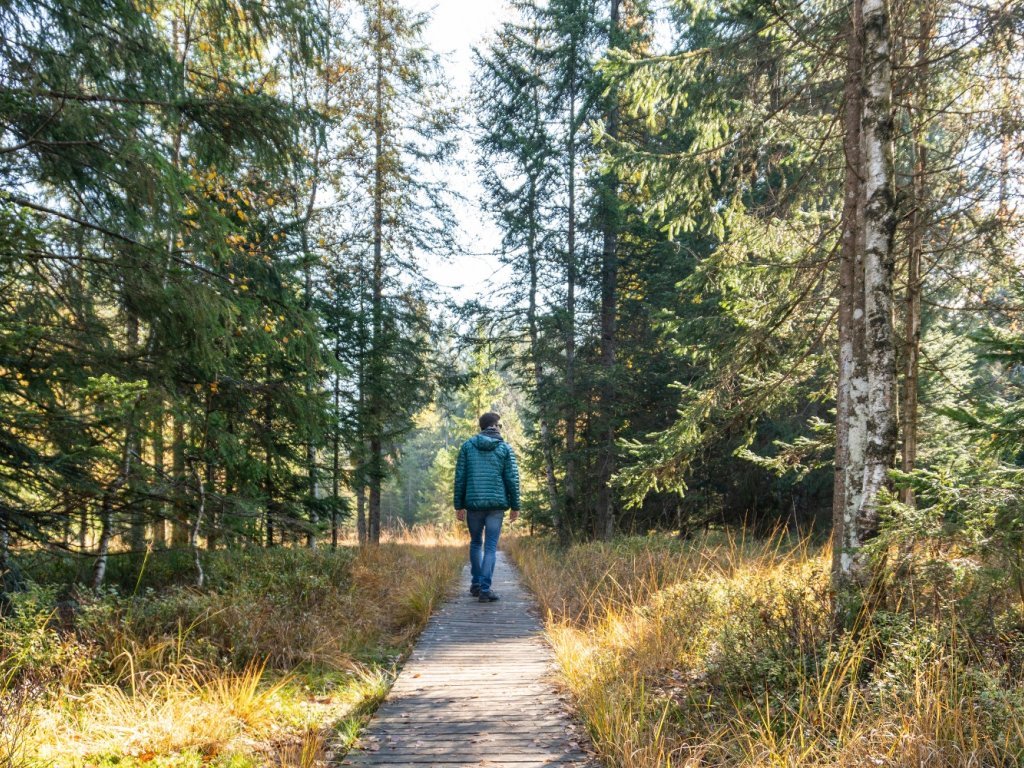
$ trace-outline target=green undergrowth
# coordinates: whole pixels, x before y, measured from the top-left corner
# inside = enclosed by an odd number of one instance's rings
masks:
[[[833,632],[829,549],[789,540],[755,541],[714,533],[686,543],[664,535],[578,545],[564,552],[548,541],[522,538],[510,541],[510,552],[548,613],[547,630],[560,662],[561,674],[602,757],[612,766],[892,766],[913,768],[1020,765],[1024,758],[1024,615],[1011,594],[991,593],[987,602],[948,600],[933,611],[901,595],[885,601],[870,615],[862,614],[855,632]],[[919,580],[916,595],[930,594]]]
[[[297,766],[315,768],[345,752],[385,694],[412,642],[459,572],[465,554],[450,541],[417,541],[369,548],[245,550],[204,553],[205,588],[191,587],[191,560],[174,553],[156,553],[131,569],[126,558],[115,558],[110,585],[98,591],[75,586],[77,563],[35,555],[18,563],[26,588],[14,594],[0,624],[0,764],[7,768],[133,766]]]

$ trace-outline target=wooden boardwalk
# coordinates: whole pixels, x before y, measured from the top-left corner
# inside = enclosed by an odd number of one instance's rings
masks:
[[[503,553],[499,552],[493,587],[502,599],[494,603],[480,603],[468,594],[470,576],[468,564],[463,572],[458,595],[446,602],[431,619],[384,703],[380,706],[357,745],[340,763],[346,766],[423,766],[510,768],[529,768],[533,766],[597,766],[580,747],[582,736],[565,711],[564,701],[549,680],[554,663],[551,651],[543,638],[533,599],[522,587],[518,576]]]

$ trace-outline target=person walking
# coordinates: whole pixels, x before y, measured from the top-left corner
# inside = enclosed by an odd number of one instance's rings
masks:
[[[458,521],[467,523],[471,537],[469,552],[472,577],[470,593],[482,602],[495,602],[500,598],[491,588],[497,548],[505,511],[510,509],[510,522],[518,519],[520,504],[519,475],[517,461],[511,446],[502,439],[500,417],[498,413],[488,412],[479,417],[480,432],[462,444],[456,464],[453,501]]]

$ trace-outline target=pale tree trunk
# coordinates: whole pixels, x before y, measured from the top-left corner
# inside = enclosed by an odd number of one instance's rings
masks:
[[[862,229],[861,131],[862,93],[862,27],[859,4],[854,2],[851,7],[851,20],[847,36],[847,68],[845,77],[843,118],[845,171],[839,275],[838,326],[838,371],[833,518],[833,580],[838,588],[849,564],[843,562],[843,555],[850,543],[847,537],[855,533],[846,524],[847,511],[858,507],[863,467],[863,451],[858,449],[851,452],[851,440],[863,445],[865,406],[863,366],[863,298],[859,235]]]
[[[929,75],[928,58],[932,33],[930,9],[926,5],[921,11],[915,79],[917,83],[915,114],[911,115],[915,157],[915,163],[912,184],[913,208],[910,224],[907,284],[905,302],[903,392],[902,401],[902,445],[901,470],[909,473],[914,469],[917,455],[917,434],[921,316],[921,269],[926,221],[926,180],[928,153],[926,138],[927,116],[925,112],[928,79]],[[909,486],[901,489],[901,501],[905,504],[915,504],[913,489]]]
[[[866,588],[869,580],[867,564],[861,546],[878,531],[878,496],[887,483],[887,472],[893,465],[897,444],[895,347],[893,329],[894,258],[893,241],[896,219],[892,161],[893,121],[891,99],[890,34],[888,10],[884,0],[863,0],[864,23],[865,93],[862,128],[865,199],[864,226],[864,277],[865,351],[867,387],[867,427],[862,492],[854,523],[859,546],[853,553],[850,574],[854,583]]]
[[[600,539],[610,540],[614,534],[615,522],[614,495],[611,488],[611,479],[615,471],[616,450],[615,411],[616,389],[615,385],[618,254],[618,186],[614,172],[608,172],[602,186],[603,232],[600,323],[601,327],[601,362],[603,373],[601,398],[603,429],[597,493],[597,534]],[[604,129],[613,142],[618,136],[619,117],[618,100],[613,87]],[[609,48],[614,47],[618,39],[620,0],[611,0],[610,11]]]
[[[204,586],[205,577],[201,562],[199,543],[199,533],[205,512],[206,502],[206,495],[204,482],[194,464],[191,468],[191,473],[198,498],[198,504],[190,530],[189,541],[190,550],[192,554],[195,571],[195,585],[200,588]]]
[[[107,567],[110,548],[114,533],[114,506],[117,494],[129,480],[132,462],[132,447],[135,439],[132,426],[134,422],[134,407],[126,418],[126,429],[121,460],[117,475],[104,491],[101,506],[100,518],[101,530],[92,577],[92,586],[95,590],[103,584]]]

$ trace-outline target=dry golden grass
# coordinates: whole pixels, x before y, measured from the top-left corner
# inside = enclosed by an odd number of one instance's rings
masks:
[[[387,692],[400,659],[458,573],[465,554],[446,533],[409,531],[404,539],[345,553],[274,552],[261,555],[222,553],[217,569],[247,572],[207,593],[183,588],[140,598],[100,597],[82,606],[73,635],[40,612],[43,635],[28,637],[15,626],[0,626],[5,638],[39,649],[41,637],[52,649],[23,654],[19,670],[13,653],[0,653],[0,669],[11,680],[45,673],[47,694],[29,703],[29,723],[20,731],[17,766],[179,765],[268,766],[311,768],[325,765],[354,741],[359,728]],[[46,663],[49,656],[87,659],[88,674],[77,668],[65,679],[59,667]]]
[[[537,539],[509,539],[509,550],[548,614],[547,631],[560,664],[562,680],[571,693],[601,756],[612,766],[742,766],[753,768],[812,766],[897,766],[901,768],[965,768],[1018,765],[1024,754],[1024,682],[974,653],[970,639],[949,626],[900,614],[863,616],[858,632],[832,636],[828,577],[831,552],[799,542],[752,542],[721,534],[684,544],[665,537],[579,545],[564,553]]]

